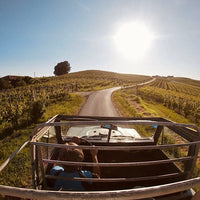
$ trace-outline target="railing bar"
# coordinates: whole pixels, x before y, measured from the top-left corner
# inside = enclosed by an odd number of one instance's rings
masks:
[[[23,198],[28,198],[42,200],[46,200],[55,199],[59,200],[74,199],[80,200],[85,199],[94,199],[98,200],[102,199],[106,200],[113,199],[117,200],[126,199],[130,199],[134,197],[136,199],[140,199],[159,196],[175,193],[189,189],[200,185],[200,177],[196,178],[195,178],[187,180],[175,182],[167,184],[159,185],[148,187],[137,188],[124,190],[106,191],[75,191],[77,192],[71,191],[58,191],[42,190],[38,190],[23,188],[22,188],[0,185],[0,194],[5,195],[13,196]]]
[[[32,141],[34,141],[39,140],[45,133],[46,135],[46,133],[51,127],[52,126],[46,127],[48,125],[45,124],[54,123],[51,121],[54,121],[58,115],[56,115],[50,119],[45,123],[42,124],[45,126],[39,126],[35,127],[33,131],[32,132]],[[44,128],[47,127],[45,128],[47,129],[42,129]]]
[[[75,165],[84,166],[92,166],[107,167],[111,167],[115,166],[116,167],[133,166],[139,166],[152,165],[163,164],[177,162],[189,160],[193,159],[193,157],[189,156],[187,157],[173,159],[163,160],[150,161],[138,162],[131,162],[113,163],[102,163],[84,162],[75,162],[67,161],[53,160],[43,159],[43,162],[46,163],[53,164],[51,163],[63,165],[77,166]]]
[[[159,149],[163,149],[173,147],[178,147],[189,146],[197,144],[200,144],[200,141],[196,141],[198,142],[193,142],[181,144],[177,144],[161,145],[157,145],[139,146],[94,146],[78,145],[80,146],[69,145],[67,146],[68,148],[77,149],[85,149],[89,150],[91,149],[106,150],[148,150]],[[49,146],[59,148],[66,148],[66,146],[65,144],[57,144],[51,143],[35,142],[31,142],[31,144],[36,145],[45,146]]]
[[[200,129],[198,126],[191,124],[187,124],[171,122],[162,122],[147,120],[129,120],[125,121],[119,120],[101,120],[99,121],[77,121],[63,122],[45,123],[39,125],[33,130],[36,130],[41,127],[50,126],[60,126],[77,125],[97,125],[110,124],[114,123],[115,124],[119,124],[124,125],[122,124],[139,125],[156,125],[171,126],[188,127],[196,129],[200,135]]]
[[[124,182],[135,181],[139,181],[152,180],[165,178],[174,177],[186,174],[182,172],[178,173],[175,173],[160,175],[151,176],[141,177],[123,178],[92,178],[85,178],[75,177],[71,178],[63,177],[59,176],[45,175],[45,178],[49,179],[70,180],[75,181],[90,182],[88,181],[95,182]]]

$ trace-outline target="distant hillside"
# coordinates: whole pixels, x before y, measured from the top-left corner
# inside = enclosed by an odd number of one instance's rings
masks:
[[[106,80],[112,79],[116,79],[124,81],[133,81],[133,80],[137,82],[146,80],[151,79],[151,76],[140,75],[130,74],[125,74],[112,72],[97,70],[86,70],[84,71],[76,72],[68,74],[67,76],[73,78],[80,78],[103,79],[108,79]]]
[[[0,79],[0,90],[3,89],[7,89],[23,86],[24,86],[34,83],[32,82],[33,80],[34,79],[28,76],[19,76],[9,75],[1,78]]]
[[[86,85],[88,85],[84,87],[95,89],[93,88],[97,86],[104,87],[111,87],[119,85],[128,85],[135,84],[150,80],[153,77],[149,76],[142,75],[128,74],[123,74],[112,72],[97,70],[87,70],[85,71],[75,72],[55,77],[56,76],[47,77],[33,78],[25,76],[7,76],[0,79],[0,90],[3,89],[10,89],[18,87],[23,87],[28,85],[43,84],[52,84],[52,82],[60,82],[67,84],[79,84],[79,87]]]
[[[113,72],[98,70],[84,70],[86,71],[73,72],[65,75],[54,77],[56,76],[47,77],[33,78],[25,76],[7,76],[0,78],[0,90],[3,89],[8,89],[22,86],[38,84],[39,83],[46,83],[54,81],[74,82],[79,81],[82,83],[82,80],[88,80],[88,84],[92,84],[93,80],[95,81],[102,82],[112,82],[115,84],[119,85],[124,84],[128,85],[142,82],[150,80],[153,77],[144,75],[129,74],[125,74]],[[194,86],[200,87],[200,81],[191,79],[190,78],[180,77],[172,77],[174,76],[164,77],[156,76],[154,77],[161,78],[166,78],[173,81],[182,83]]]
[[[194,86],[200,87],[200,81],[188,78],[182,77],[175,77],[171,79],[175,80],[174,81],[187,84]]]

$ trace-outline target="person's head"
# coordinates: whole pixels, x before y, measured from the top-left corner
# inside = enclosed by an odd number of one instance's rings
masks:
[[[84,154],[82,150],[82,149],[75,148],[71,148],[68,147],[64,148],[60,149],[59,156],[59,160],[63,161],[67,161],[80,162],[84,160]],[[77,170],[78,166],[69,166],[63,165],[63,167],[66,171],[73,172]],[[70,142],[68,143],[64,143],[68,146],[68,145],[79,146],[76,143]]]

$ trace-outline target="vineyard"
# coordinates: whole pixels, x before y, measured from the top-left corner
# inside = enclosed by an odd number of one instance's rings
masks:
[[[81,106],[84,101],[82,97],[75,93],[81,91],[92,91],[122,85],[130,85],[144,82],[152,78],[151,77],[145,76],[120,74],[109,72],[91,70],[81,72],[71,73],[67,75],[58,77],[53,77],[33,78],[32,83],[24,86],[11,88],[4,90],[0,90],[0,148],[0,163],[4,162],[30,135],[32,130],[35,126],[35,123],[46,121],[48,118],[58,114],[68,114],[70,115],[77,114]],[[0,175],[0,183],[2,184],[15,186],[26,187],[31,185],[30,160],[30,148],[29,146],[24,149],[22,154],[17,155],[17,159],[14,159],[8,167]],[[25,165],[21,167],[20,163],[25,163]]]
[[[89,70],[91,71],[87,71],[72,73],[64,76],[56,77],[37,78],[31,81],[34,82],[25,86],[17,87],[0,91],[0,99],[1,103],[0,108],[0,139],[2,139],[12,132],[15,129],[29,125],[32,123],[37,123],[40,118],[42,117],[45,112],[45,107],[57,103],[61,101],[66,101],[70,102],[72,99],[72,93],[79,91],[90,91],[122,85],[128,85],[138,83],[147,80],[151,77],[145,76],[132,75],[120,74],[111,72],[107,72],[94,70]]]
[[[25,86],[17,87],[0,91],[0,146],[0,162],[2,163],[12,152],[30,136],[32,128],[35,126],[34,123],[42,122],[56,114],[77,114],[78,110],[83,102],[80,98],[82,97],[75,92],[84,91],[91,91],[118,86],[126,86],[133,85],[150,80],[152,78],[148,76],[131,75],[91,70],[81,72],[71,73],[65,76],[55,77],[51,77],[35,78],[32,84],[28,84]],[[144,100],[150,102],[163,105],[167,108],[171,109],[193,121],[199,123],[200,90],[200,86],[196,82],[191,84],[185,84],[183,79],[178,81],[165,78],[161,78],[143,87],[124,89],[117,93],[123,92],[122,96],[119,95],[121,102],[126,106],[126,110],[131,111],[130,116],[143,116],[137,113],[135,104],[132,107],[130,100],[134,102],[138,105]],[[25,153],[18,155],[17,159],[13,161],[10,166],[6,169],[5,174],[1,174],[0,179],[0,184],[18,185],[22,187],[25,187],[30,184],[30,154],[29,147],[24,149]],[[20,162],[25,162],[25,164],[22,168],[18,167]],[[20,173],[21,176],[15,175]]]
[[[138,92],[139,97],[140,96],[144,99],[149,101],[153,101],[162,104],[168,108],[173,110],[179,114],[183,115],[184,117],[189,119],[193,122],[199,124],[200,122],[200,87],[194,86],[187,84],[186,84],[169,79],[165,78],[161,78],[144,87],[139,88],[137,92]]]
[[[183,78],[173,78],[157,77],[154,81],[147,85],[125,88],[114,93],[113,98],[116,107],[120,110],[120,114],[123,116],[138,117],[162,117],[179,123],[183,123],[188,124],[193,123],[200,127],[200,81],[196,81]],[[181,141],[180,137],[175,136],[173,133],[169,133],[168,134],[166,130],[162,141],[165,144],[175,144]],[[171,155],[173,158],[185,154],[185,150],[183,149],[178,152],[177,151],[171,152],[168,151],[167,154]],[[199,160],[193,177],[199,176],[200,172],[200,162]],[[143,129],[140,129],[140,134],[146,137],[151,135],[146,135],[147,130]]]

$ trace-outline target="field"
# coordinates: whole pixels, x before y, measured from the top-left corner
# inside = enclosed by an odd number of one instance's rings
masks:
[[[73,98],[72,93],[80,91],[92,91],[112,87],[121,85],[125,86],[138,83],[150,79],[150,77],[146,76],[119,74],[111,72],[98,71],[92,70],[94,71],[86,71],[73,73],[63,76],[58,77],[38,78],[33,81],[33,84],[26,85],[25,87],[18,87],[10,89],[0,91],[0,99],[1,103],[0,108],[0,140],[7,136],[7,134],[20,127],[24,127],[31,124],[32,122],[36,123],[39,119],[45,112],[45,108],[53,104],[63,101],[71,102]],[[39,110],[36,109],[39,107]]]
[[[149,100],[157,103],[162,104],[166,107],[183,116],[187,119],[194,123],[199,124],[200,122],[200,87],[191,85],[186,83],[178,82],[175,81],[170,79],[158,79],[152,83],[148,86],[139,88],[137,92],[139,96],[145,100]]]
[[[37,124],[45,121],[49,118],[57,114],[68,114],[70,115],[77,114],[85,100],[84,97],[80,96],[77,92],[84,91],[91,91],[118,86],[126,86],[140,83],[152,79],[148,76],[132,75],[109,72],[91,70],[89,71],[78,72],[58,77],[46,77],[33,79],[30,84],[14,87],[0,91],[0,102],[1,100],[0,109],[0,164],[12,154],[30,135],[33,128]],[[30,146],[27,146],[9,165],[9,166],[0,173],[0,184],[23,187],[27,187],[31,185],[30,158]],[[20,165],[24,162],[24,166]]]
[[[169,117],[171,115],[171,119],[176,121],[177,120],[182,123],[185,121],[199,125],[200,123],[200,83],[195,85],[191,82],[193,84],[185,83],[183,78],[182,82],[178,81],[174,78],[157,78],[154,82],[142,87],[136,87],[123,90],[115,93],[115,99],[118,106],[124,104],[123,108],[127,106],[130,108],[125,111],[127,115],[131,116],[138,115],[142,116],[157,115],[165,117]],[[176,119],[178,115],[180,119]]]
[[[153,82],[147,85],[140,87],[136,87],[128,88],[117,91],[113,94],[113,100],[120,113],[122,116],[137,117],[163,117],[176,122],[180,123],[184,123],[200,125],[200,82],[192,80],[181,78],[158,78]],[[180,137],[176,135],[172,135],[167,133],[164,137],[164,143],[176,143],[183,142]],[[184,155],[185,153],[184,149],[181,151],[174,151],[175,155],[169,155],[175,157],[179,156],[180,154]],[[200,164],[198,159],[198,164],[195,171],[194,176],[198,176],[200,171]],[[145,135],[146,131],[141,129],[143,136],[148,136],[150,135]],[[166,152],[171,154],[173,152]]]
[[[86,98],[76,92],[89,91],[93,91],[116,86],[123,86],[124,89],[115,92],[113,96],[113,100],[122,116],[140,117],[151,116],[161,116],[180,123],[192,123],[200,125],[200,82],[194,80],[182,78],[172,78],[157,77],[156,81],[142,87],[139,86],[130,88],[125,88],[125,86],[129,86],[150,80],[152,78],[148,76],[121,74],[110,72],[92,70],[80,72],[72,73],[64,76],[40,78],[33,79],[32,83],[25,86],[16,87],[0,91],[0,163],[10,156],[30,135],[32,130],[37,124],[45,121],[49,118],[57,114],[68,114],[72,115],[78,113]],[[27,146],[10,164],[0,175],[0,184],[23,187],[31,187],[30,146]],[[24,163],[23,167],[20,163]],[[173,139],[167,138],[171,141]]]

